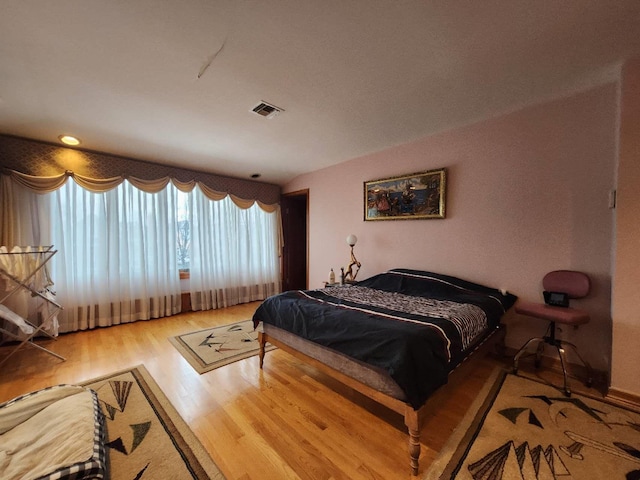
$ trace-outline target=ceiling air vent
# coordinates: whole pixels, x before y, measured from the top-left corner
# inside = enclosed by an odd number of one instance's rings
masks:
[[[261,101],[259,104],[254,107],[251,111],[261,116],[268,118],[272,118],[278,115],[279,113],[284,112],[284,109],[275,106],[265,102]]]

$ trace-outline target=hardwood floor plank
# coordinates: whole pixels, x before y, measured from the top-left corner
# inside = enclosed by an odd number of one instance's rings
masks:
[[[283,351],[275,350],[267,353],[264,370],[259,369],[258,357],[250,357],[199,376],[167,339],[177,335],[250,318],[259,304],[256,302],[213,311],[184,313],[177,316],[61,335],[57,341],[47,342],[47,347],[67,358],[66,363],[33,348],[22,349],[7,361],[0,372],[0,402],[39,388],[59,383],[76,383],[143,363],[174,406],[206,448],[228,479],[259,480],[269,479],[334,480],[382,480],[405,479],[409,477],[408,438],[402,417],[345,386]],[[422,434],[421,475],[439,452],[494,368],[502,364],[498,359],[485,359],[478,363],[470,375],[450,390],[427,416]],[[0,350],[0,360],[11,350],[12,346],[2,346]]]

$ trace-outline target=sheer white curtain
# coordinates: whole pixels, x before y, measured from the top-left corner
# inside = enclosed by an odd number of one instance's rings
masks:
[[[124,179],[120,177],[105,179],[91,179],[68,172],[52,177],[33,177],[12,171],[11,175],[0,175],[0,242],[9,245],[53,245],[58,252],[50,264],[58,301],[64,308],[59,317],[61,333],[171,315],[181,310],[178,248],[189,244],[191,303],[195,310],[218,308],[261,299],[280,291],[280,221],[278,205],[263,205],[214,191],[194,181],[185,183],[165,178],[156,180]],[[185,208],[191,237],[180,244],[177,225],[185,226]],[[187,205],[178,205],[179,188],[187,198]]]
[[[158,193],[143,192],[126,181],[114,189],[103,193],[95,193],[84,189],[72,181],[68,181],[64,186],[50,194],[50,220],[51,242],[59,252],[53,260],[52,275],[55,280],[58,300],[65,308],[61,317],[61,331],[70,331],[117,324],[177,314],[181,307],[181,293],[176,255],[176,189],[170,184]]]
[[[197,188],[190,192],[191,255],[190,262],[190,288],[192,308],[196,310],[203,310],[224,307],[246,302],[263,299],[280,291],[279,226],[277,211],[269,213],[260,208],[256,201],[250,208],[243,209],[237,206],[228,196],[218,201],[211,201]]]
[[[7,175],[0,175],[0,245],[10,246],[45,245],[51,244],[49,236],[45,233],[44,238],[42,232],[42,224],[46,227],[49,214],[48,199],[46,195],[40,195],[16,183]]]
[[[71,180],[53,192],[41,194],[12,182],[8,176],[2,175],[3,230],[11,231],[11,245],[53,245],[58,252],[49,264],[57,300],[65,309],[58,314],[61,332],[81,330],[177,314],[181,308],[181,290],[176,255],[176,188],[170,184],[158,193],[146,193],[125,181],[113,189],[102,193],[90,192]]]
[[[0,246],[5,246],[7,251],[14,251],[16,246],[50,245],[48,237],[41,239],[41,223],[46,222],[48,215],[48,204],[46,196],[39,195],[15,183],[7,175],[0,175]],[[29,291],[22,289],[17,289],[3,304],[12,311],[25,318],[30,318],[37,315],[36,310],[44,304],[36,297],[32,297]],[[4,324],[4,328],[14,332],[19,338],[24,339],[20,330]],[[3,287],[13,287],[13,284],[0,282],[0,296],[9,292],[3,291]],[[25,222],[20,219],[34,219],[34,222]],[[0,326],[3,326],[1,318]]]

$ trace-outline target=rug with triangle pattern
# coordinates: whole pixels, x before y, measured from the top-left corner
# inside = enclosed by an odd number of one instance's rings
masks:
[[[172,344],[198,373],[202,374],[225,365],[259,354],[258,332],[261,326],[254,330],[252,319],[204,329],[168,338]],[[268,343],[264,350],[270,350],[276,348]]]
[[[224,480],[224,477],[207,452],[181,417],[145,368],[141,365],[82,383],[97,392],[100,405],[104,414],[107,427],[107,452],[111,480],[144,480],[171,479]]]
[[[618,479],[635,480],[640,479],[640,413],[607,403],[602,400],[573,393],[569,398],[555,387],[502,371],[496,373],[488,382],[478,401],[455,432],[438,458],[427,470],[424,479],[523,480]]]

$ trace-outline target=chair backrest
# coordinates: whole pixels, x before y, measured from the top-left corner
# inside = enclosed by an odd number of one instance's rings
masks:
[[[582,298],[589,294],[591,285],[589,277],[585,273],[567,270],[558,270],[547,273],[544,277],[543,282],[544,290],[549,291],[566,293],[569,298]]]

